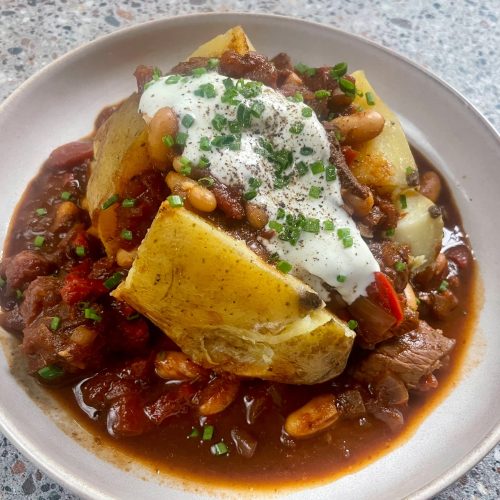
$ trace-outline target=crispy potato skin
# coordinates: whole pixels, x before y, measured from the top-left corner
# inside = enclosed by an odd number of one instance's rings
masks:
[[[127,278],[112,294],[117,298],[127,302],[154,322],[195,362],[207,368],[218,368],[235,374],[298,384],[311,384],[332,378],[343,370],[355,335],[345,324],[325,310],[324,304],[309,287],[290,275],[284,275],[258,257],[243,242],[238,241],[197,215],[183,208],[174,209],[164,202],[139,250],[138,255]]]

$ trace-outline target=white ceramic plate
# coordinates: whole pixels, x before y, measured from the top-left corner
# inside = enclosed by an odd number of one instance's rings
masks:
[[[0,238],[4,237],[10,216],[25,186],[54,147],[88,134],[100,108],[130,95],[136,85],[131,74],[138,63],[151,64],[166,68],[181,60],[201,43],[237,24],[242,24],[259,51],[272,56],[283,49],[297,61],[305,61],[312,66],[344,60],[350,62],[350,70],[364,68],[379,93],[401,117],[411,142],[426,154],[447,179],[457,200],[479,262],[484,288],[484,303],[472,346],[467,354],[462,378],[446,399],[427,417],[413,436],[399,448],[363,469],[327,485],[294,492],[281,492],[289,498],[426,498],[453,482],[486,454],[500,438],[498,384],[500,380],[499,287],[500,263],[498,252],[500,238],[495,226],[500,207],[498,189],[500,185],[500,142],[497,134],[468,102],[442,81],[400,56],[368,41],[329,27],[288,18],[245,14],[215,14],[164,19],[123,30],[79,48],[51,64],[21,86],[0,108],[0,148],[2,152],[0,194]],[[5,358],[0,354],[0,424],[6,435],[32,460],[57,480],[82,496],[92,498],[192,498],[216,493],[207,488],[199,490],[175,480],[160,480],[149,472],[128,464],[129,473],[98,457],[88,449],[88,436],[74,423],[62,417],[57,425],[51,415],[58,410],[53,404],[38,407],[11,373]],[[87,441],[84,447],[60,428],[69,428],[76,437]]]

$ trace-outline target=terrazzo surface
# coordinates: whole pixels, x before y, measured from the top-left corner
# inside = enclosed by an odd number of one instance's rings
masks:
[[[306,1],[293,0],[285,1],[262,0],[250,1],[187,0],[183,1],[94,1],[60,0],[50,1],[30,0],[26,1],[0,0],[0,101],[8,96],[20,83],[50,62],[74,47],[121,28],[160,17],[199,12],[249,11],[291,15],[332,25],[369,38],[397,51],[436,73],[465,95],[486,117],[496,128],[500,130],[500,29],[500,0],[444,0],[340,1],[336,0]],[[0,499],[31,498],[39,500],[77,499],[24,458],[6,438],[0,434]],[[500,499],[500,444],[481,462],[458,481],[434,498],[440,500],[475,499]]]

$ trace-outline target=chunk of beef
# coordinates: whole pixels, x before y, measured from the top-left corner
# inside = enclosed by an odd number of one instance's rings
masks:
[[[53,150],[44,165],[47,168],[60,169],[73,167],[81,164],[84,162],[93,158],[93,141],[75,141],[63,145]]]
[[[134,72],[135,77],[137,82],[137,87],[140,95],[144,90],[145,85],[153,78],[153,74],[154,68],[151,66],[139,65]]]
[[[60,292],[61,282],[58,278],[50,276],[41,276],[31,282],[24,294],[24,299],[20,306],[20,313],[26,326],[32,323],[40,314],[45,312],[49,308],[56,305],[62,300]]]
[[[390,340],[381,344],[359,364],[355,372],[355,376],[358,380],[369,383],[374,383],[388,374],[399,377],[405,384],[408,389],[417,389],[421,380],[442,366],[442,360],[451,350],[455,344],[455,340],[445,337],[440,330],[434,329],[425,322],[420,320],[418,328],[403,335]]]
[[[406,245],[391,241],[383,241],[381,242],[370,242],[369,245],[370,250],[381,267],[381,271],[391,279],[394,285],[395,290],[399,293],[403,291],[407,284],[409,279],[409,268],[408,264],[410,255],[410,248]],[[403,264],[399,270],[396,269],[398,263]]]
[[[54,267],[53,263],[40,253],[32,250],[23,250],[10,259],[5,268],[5,274],[9,287],[16,289],[21,289],[28,283],[32,281],[37,277],[49,274],[53,271]]]
[[[277,87],[278,71],[272,62],[269,61],[265,56],[252,52],[242,55],[232,51],[228,51],[221,55],[219,63],[219,69],[221,74],[235,78],[244,78],[261,82],[273,88]]]
[[[341,149],[340,144],[333,131],[327,131],[328,138],[330,146],[330,162],[335,165],[342,188],[350,192],[354,195],[362,199],[366,199],[370,195],[370,190],[367,186],[360,183],[353,174],[347,164]]]
[[[209,58],[203,57],[193,57],[186,61],[180,62],[169,71],[170,74],[174,74],[189,75],[191,74],[193,70],[202,67],[206,67]]]

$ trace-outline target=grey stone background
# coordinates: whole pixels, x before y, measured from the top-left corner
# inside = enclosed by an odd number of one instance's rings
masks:
[[[184,0],[180,1],[142,0],[107,1],[81,0],[0,0],[0,100],[4,99],[22,82],[41,68],[74,47],[118,29],[152,19],[186,13],[214,11],[254,11],[290,15],[329,24],[374,40],[403,54],[439,75],[467,97],[498,130],[500,126],[500,0],[318,0],[314,1],[284,0]],[[78,499],[40,472],[0,433],[0,499],[10,500],[24,497],[41,500]],[[477,499],[500,499],[500,445],[461,479],[437,496],[436,500]]]

